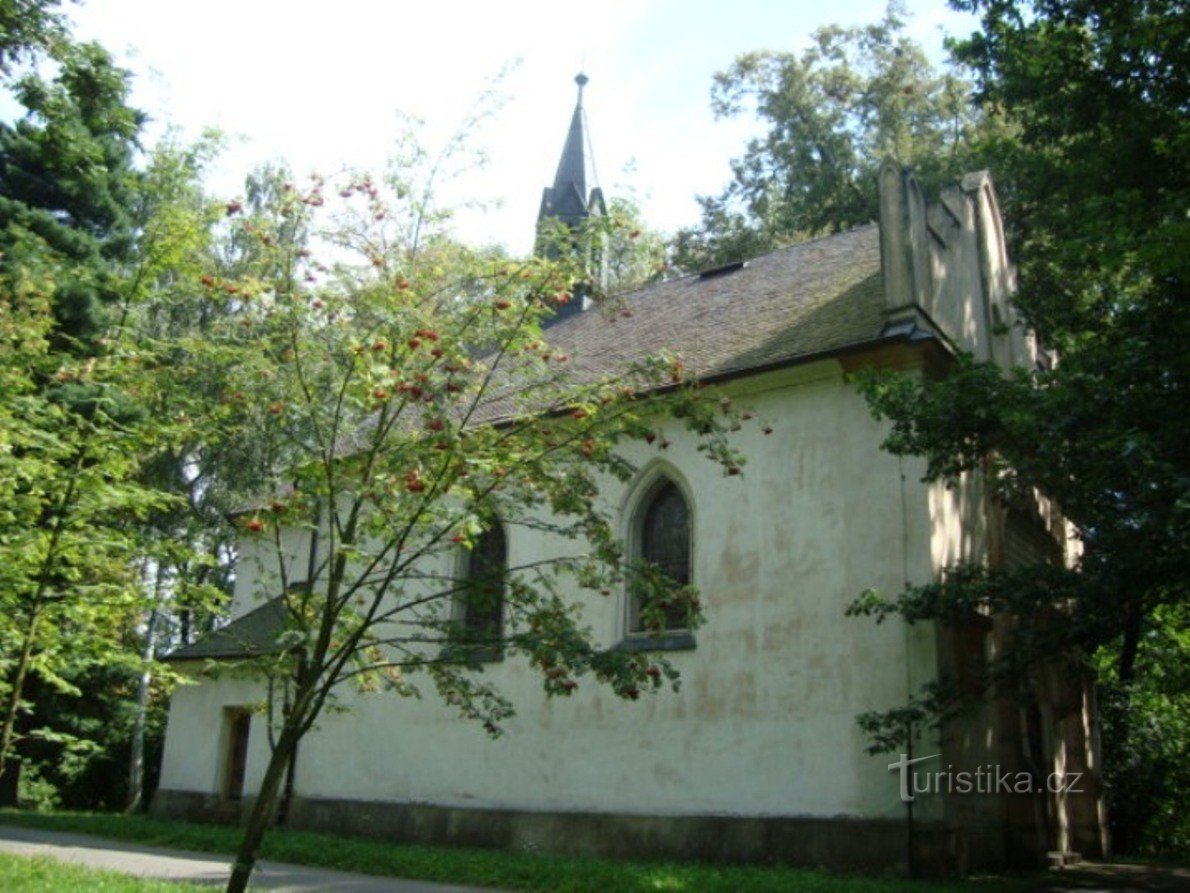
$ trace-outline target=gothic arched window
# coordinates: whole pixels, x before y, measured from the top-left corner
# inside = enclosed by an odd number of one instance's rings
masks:
[[[504,597],[507,569],[507,548],[505,534],[500,523],[496,520],[490,527],[477,537],[471,550],[466,556],[459,602],[458,633],[462,643],[471,643],[482,649],[498,649],[503,629]]]
[[[676,484],[668,479],[662,479],[649,490],[637,509],[632,532],[634,557],[650,566],[677,585],[685,585],[691,583],[691,518],[686,499]],[[669,604],[665,609],[665,626],[667,630],[682,629],[686,626],[683,608]],[[629,629],[632,633],[644,631],[639,600],[633,598],[630,608]]]

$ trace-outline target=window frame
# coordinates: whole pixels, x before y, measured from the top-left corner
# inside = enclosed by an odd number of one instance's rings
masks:
[[[473,578],[472,563],[476,557],[479,540],[490,535],[495,531],[500,535],[502,547],[501,587],[498,602],[498,611],[491,612],[497,616],[497,639],[502,640],[506,621],[505,615],[509,560],[509,539],[506,527],[499,518],[494,518],[491,524],[478,536],[472,548],[460,547],[457,551],[455,559],[455,571],[456,591],[451,601],[451,615],[450,619],[451,639],[445,650],[450,656],[459,658],[466,662],[488,663],[501,662],[504,658],[503,641],[476,644],[466,641],[471,632],[468,628],[468,591]]]
[[[683,500],[687,518],[687,575],[689,584],[696,583],[696,510],[689,486],[682,475],[669,463],[656,461],[645,470],[630,491],[621,515],[623,519],[622,540],[625,545],[625,556],[631,564],[642,558],[645,519],[656,499],[668,486],[672,486]],[[639,629],[639,611],[626,581],[623,592],[623,605],[620,614],[620,640],[617,646],[619,650],[631,652],[689,650],[697,647],[693,630],[685,627],[653,631]]]

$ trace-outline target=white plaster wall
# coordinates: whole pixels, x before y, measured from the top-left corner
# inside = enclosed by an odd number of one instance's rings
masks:
[[[284,578],[290,585],[307,580],[309,570],[310,531],[288,528],[281,531],[280,553],[271,535],[242,537],[239,541],[235,582],[229,616],[234,619],[282,593],[282,573],[278,563],[278,553],[284,557]],[[268,511],[260,513],[267,516]]]
[[[896,706],[936,671],[931,630],[843,616],[846,605],[866,587],[896,593],[906,579],[921,583],[933,573],[930,496],[919,469],[878,450],[884,428],[873,422],[862,399],[844,384],[838,364],[826,362],[748,380],[742,400],[775,429],[770,437],[751,424],[737,436],[748,461],[743,475],[729,478],[703,458],[677,425],[666,423],[672,446],[663,452],[642,443],[625,448],[628,458],[643,469],[659,457],[683,475],[694,502],[694,580],[701,590],[708,623],[697,632],[697,649],[668,655],[682,675],[682,689],[625,702],[586,679],[571,699],[546,699],[538,675],[517,657],[487,667],[487,672],[520,711],[496,742],[438,702],[431,685],[420,700],[346,691],[350,712],[325,716],[300,745],[295,788],[300,796],[551,810],[608,811],[657,814],[727,814],[897,817],[904,813],[886,757],[869,757],[854,717],[861,711]],[[241,680],[223,679],[178,689],[172,703],[161,787],[217,793],[223,752],[219,734],[223,708],[261,701],[261,688]],[[603,643],[615,643],[624,631],[624,594],[587,597],[583,616]],[[576,546],[515,527],[509,534],[510,563],[514,565]],[[268,756],[261,715],[253,721],[246,790],[255,790]],[[237,606],[253,607],[252,554],[246,551],[237,586]],[[632,488],[617,484],[605,493],[610,506],[624,506]],[[303,542],[294,542],[295,562],[305,562]]]
[[[808,368],[750,379],[748,404],[775,429],[770,437],[749,425],[738,437],[749,463],[740,477],[726,477],[699,455],[677,426],[668,424],[669,450],[637,444],[625,452],[640,467],[661,456],[683,475],[694,500],[695,582],[701,587],[708,623],[697,632],[697,650],[668,655],[682,674],[682,689],[626,703],[586,680],[571,699],[546,699],[537,676],[519,658],[488,666],[487,673],[518,706],[519,713],[496,742],[438,702],[431,687],[421,701],[388,694],[345,694],[350,712],[325,716],[301,745],[295,786],[300,796],[554,810],[584,810],[658,814],[849,815],[895,817],[904,811],[885,757],[868,757],[855,714],[898,704],[934,671],[933,644],[928,630],[843,616],[845,606],[867,586],[895,593],[906,578],[921,581],[932,573],[930,502],[919,472],[877,449],[883,432],[831,362]],[[217,730],[223,708],[262,697],[248,682],[222,680],[179,690],[172,705],[162,787],[217,792],[220,752]],[[583,612],[599,639],[609,644],[620,638],[624,621],[624,596],[589,596]],[[516,528],[510,532],[510,562],[515,564],[575,546]],[[260,716],[254,721],[246,788],[256,787],[267,757]],[[617,485],[606,493],[611,506],[623,505],[630,489]],[[236,597],[244,600],[252,585],[245,563]]]
[[[251,721],[244,786],[246,792],[258,790],[270,754],[262,709],[265,696],[264,685],[247,679],[227,677],[215,679],[193,676],[190,683],[179,685],[172,694],[159,785],[161,789],[195,791],[210,794],[222,794],[228,742],[228,731],[225,720],[227,708],[247,708],[257,710]]]

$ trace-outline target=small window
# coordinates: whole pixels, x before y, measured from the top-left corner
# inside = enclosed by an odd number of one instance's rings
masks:
[[[631,550],[635,558],[649,565],[678,586],[691,583],[691,531],[690,514],[686,500],[675,483],[664,478],[645,498],[638,509],[633,527]],[[686,628],[685,613],[681,605],[665,605],[665,630],[680,630]],[[634,598],[630,605],[629,632],[645,632],[639,601]]]
[[[494,522],[491,527],[480,535],[464,559],[465,565],[456,615],[456,637],[459,644],[474,646],[473,656],[480,660],[498,660],[503,629],[504,599],[507,571],[507,548],[505,535],[500,522]]]

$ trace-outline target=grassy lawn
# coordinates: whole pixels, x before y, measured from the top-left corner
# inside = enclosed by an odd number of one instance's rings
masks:
[[[809,869],[721,866],[651,862],[631,862],[390,843],[287,829],[272,829],[265,837],[260,858],[379,875],[549,893],[604,893],[610,889],[627,893],[1016,893],[1030,888],[1025,879],[985,878],[943,882],[910,881],[893,877],[859,877]],[[236,828],[165,821],[141,815],[70,813],[47,814],[0,810],[0,824],[92,834],[109,838],[216,853],[232,853],[240,837]],[[59,889],[48,887],[30,887],[18,889]]]
[[[0,853],[0,878],[5,893],[89,893],[95,891],[109,893],[210,893],[210,887],[133,878],[122,874],[88,869],[64,863],[45,857],[27,857]]]

